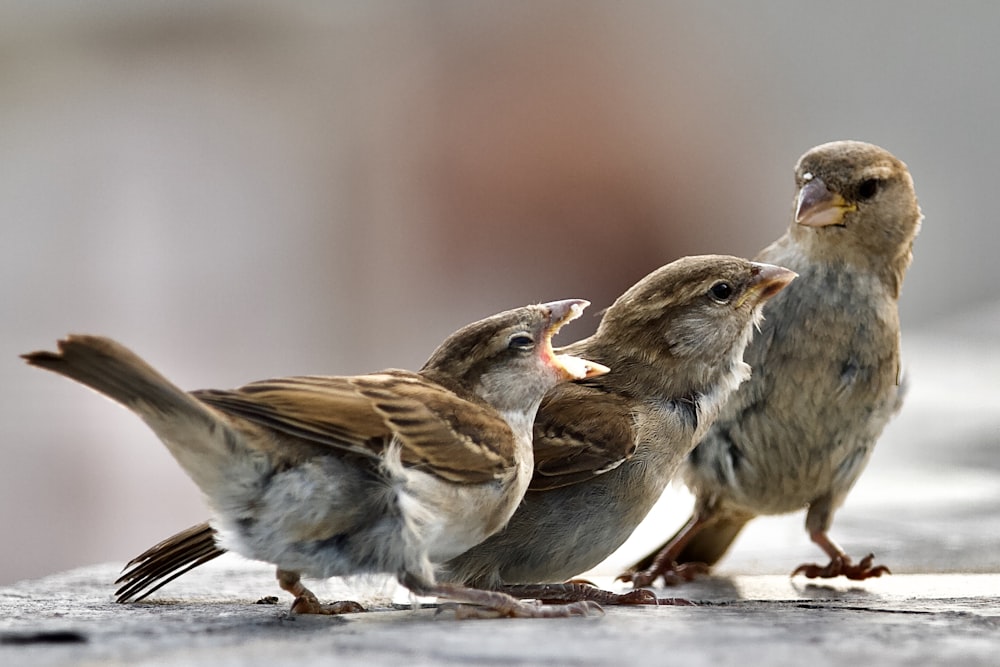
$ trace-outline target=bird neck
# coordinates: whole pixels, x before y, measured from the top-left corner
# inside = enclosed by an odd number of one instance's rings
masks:
[[[715,358],[709,363],[696,363],[692,360],[679,358],[665,344],[654,346],[630,346],[627,341],[619,340],[607,343],[596,336],[581,342],[582,346],[574,352],[612,368],[609,374],[595,378],[594,382],[623,395],[658,403],[663,401],[684,400],[695,402],[714,385],[719,371],[719,361]]]
[[[814,266],[838,267],[839,271],[849,271],[876,276],[895,299],[899,297],[904,277],[912,258],[913,237],[899,243],[895,240],[862,238],[845,228],[813,229],[793,224],[788,236],[801,250],[801,266],[786,265],[801,274],[803,269]]]

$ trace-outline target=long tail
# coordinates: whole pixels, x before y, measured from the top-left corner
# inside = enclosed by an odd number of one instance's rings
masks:
[[[58,342],[58,352],[40,351],[22,355],[28,363],[71,378],[117,401],[141,417],[160,438],[185,470],[202,490],[210,495],[218,480],[218,475],[231,457],[236,440],[230,428],[208,407],[170,382],[130,350],[110,339],[88,335],[72,335]]]
[[[751,517],[727,514],[718,514],[694,529],[694,533],[686,537],[687,542],[671,559],[675,564],[698,563],[713,566],[721,559]],[[689,520],[682,528],[663,544],[632,565],[630,572],[641,571],[651,567],[657,555],[670,544],[681,538],[693,520]]]
[[[708,565],[715,565],[727,551],[749,519],[745,517],[726,514],[721,514],[708,523],[695,535],[690,540],[678,556],[677,563],[704,563]]]

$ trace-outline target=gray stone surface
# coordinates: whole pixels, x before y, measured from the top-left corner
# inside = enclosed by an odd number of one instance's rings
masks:
[[[586,618],[529,620],[456,620],[451,612],[428,607],[402,610],[385,597],[364,599],[375,611],[338,617],[289,616],[287,595],[276,604],[254,604],[259,597],[278,593],[270,567],[223,558],[177,581],[154,601],[119,605],[110,597],[118,566],[110,564],[81,569],[0,589],[0,665],[144,664],[297,665],[319,660],[347,664],[603,665],[642,662],[694,665],[767,664],[771,665],[928,664],[996,665],[1000,654],[1000,575],[898,575],[859,584],[808,585],[778,574],[705,579],[683,590],[698,606],[607,608],[605,615]],[[337,582],[319,590],[323,598],[372,590],[372,582],[358,582],[353,590]]]

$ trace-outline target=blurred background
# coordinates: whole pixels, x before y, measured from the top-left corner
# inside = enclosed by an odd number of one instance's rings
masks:
[[[793,163],[812,145],[850,137],[882,144],[910,165],[925,218],[900,306],[916,389],[845,510],[886,521],[871,537],[888,541],[899,497],[913,497],[962,517],[966,501],[1000,507],[1000,425],[1000,298],[993,290],[999,246],[994,196],[1000,156],[1000,3],[800,2],[794,0],[667,2],[310,2],[290,3],[10,0],[0,5],[0,469],[0,584],[89,563],[126,560],[154,542],[207,516],[198,492],[140,421],[68,381],[28,368],[16,357],[70,332],[106,333],[129,345],[184,388],[228,387],[273,375],[362,373],[391,366],[416,368],[446,335],[465,323],[509,307],[555,298],[588,297],[595,306],[559,338],[566,343],[593,330],[596,312],[648,271],[685,254],[716,252],[750,256],[782,233],[790,219]],[[775,551],[791,544],[818,559],[795,515],[745,537]],[[676,527],[687,507],[645,528],[650,543]],[[798,562],[776,559],[762,566],[786,572]],[[913,467],[917,451],[937,469]],[[999,565],[981,553],[980,570]]]

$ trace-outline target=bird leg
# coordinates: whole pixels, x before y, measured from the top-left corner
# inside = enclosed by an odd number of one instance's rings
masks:
[[[792,572],[791,577],[802,574],[808,578],[834,578],[841,575],[851,580],[863,580],[891,573],[888,567],[881,565],[873,566],[874,554],[868,554],[855,565],[851,559],[827,534],[825,530],[810,532],[810,538],[832,559],[825,567],[817,564],[802,564]]]
[[[632,582],[635,589],[652,585],[658,577],[662,577],[665,585],[672,586],[691,581],[697,576],[708,572],[709,566],[703,563],[694,562],[678,564],[676,561],[678,556],[692,539],[709,520],[710,516],[697,511],[677,533],[674,538],[665,544],[651,559],[647,556],[619,575],[616,579],[627,582]]]
[[[359,603],[351,601],[338,601],[331,604],[321,604],[313,593],[302,584],[299,573],[287,571],[279,568],[276,572],[276,577],[281,588],[295,596],[291,609],[291,613],[300,614],[315,614],[334,615],[367,611]]]
[[[417,595],[442,597],[459,602],[478,606],[458,605],[454,607],[457,618],[494,618],[499,617],[522,618],[549,618],[591,615],[604,612],[596,602],[588,600],[577,601],[566,604],[536,604],[523,601],[502,591],[478,589],[451,583],[428,583],[408,574],[401,577],[401,583]]]

